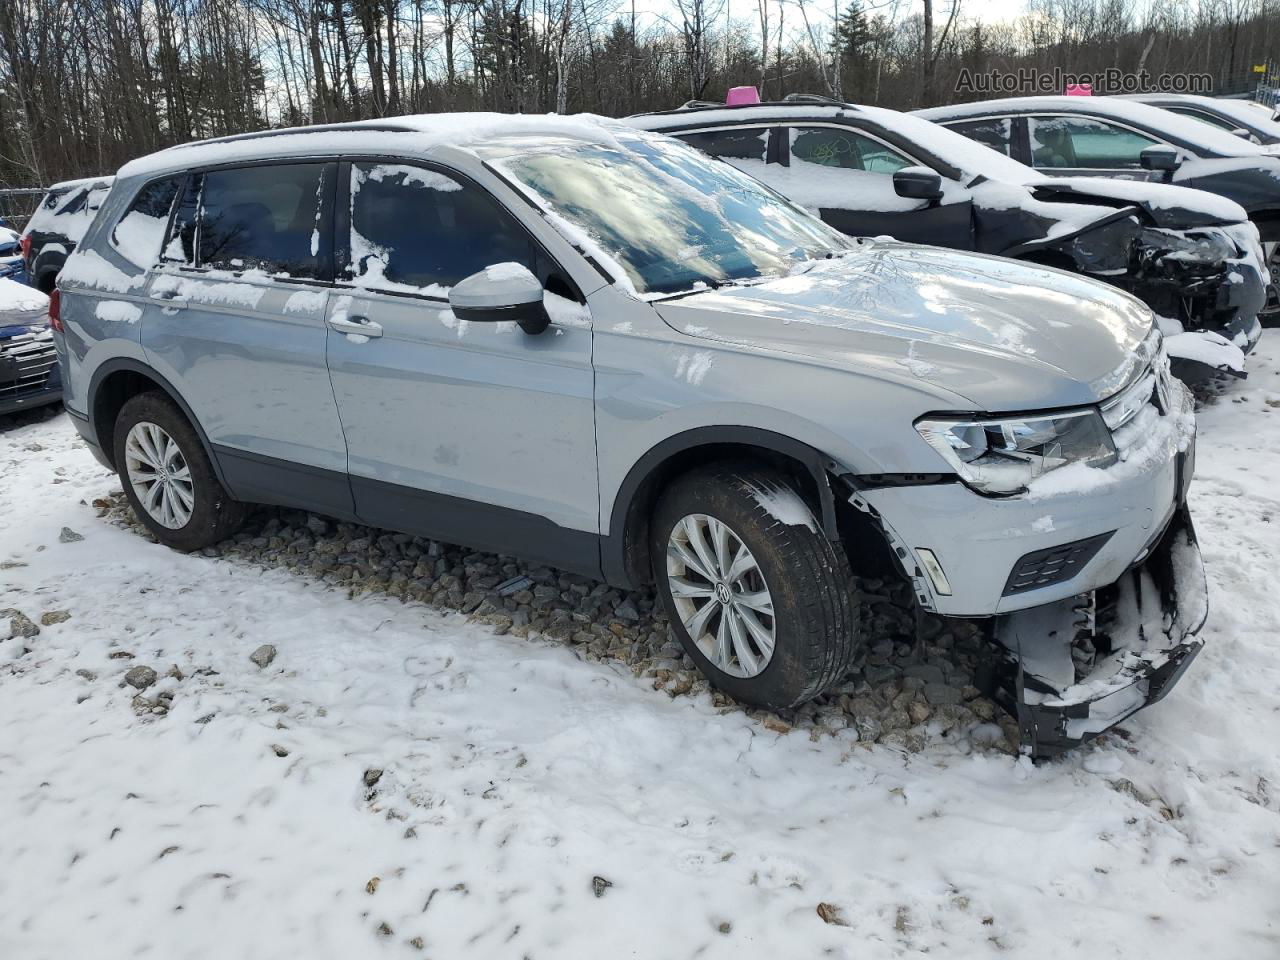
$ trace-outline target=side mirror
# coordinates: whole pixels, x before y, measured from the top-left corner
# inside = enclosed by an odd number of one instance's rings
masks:
[[[539,334],[549,326],[549,318],[543,300],[543,287],[529,269],[516,263],[501,263],[486,268],[462,280],[450,289],[449,302],[453,313],[460,319],[470,322],[493,322],[514,321],[528,334]]]
[[[1230,130],[1229,132],[1233,135],[1246,140],[1250,140],[1252,136],[1249,130],[1242,127],[1238,127]]]
[[[1172,172],[1178,168],[1181,162],[1179,158],[1178,152],[1175,148],[1163,145],[1158,145],[1144,148],[1140,154],[1140,164],[1143,169],[1154,171]]]
[[[943,195],[941,174],[920,165],[898,169],[893,175],[893,182],[895,193],[903,198],[933,201],[939,200]]]

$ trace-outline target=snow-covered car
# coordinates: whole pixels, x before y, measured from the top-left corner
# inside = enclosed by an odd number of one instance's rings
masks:
[[[10,278],[4,277],[0,279],[0,415],[12,413],[19,410],[58,402],[62,397],[62,386],[55,348],[48,324],[49,298],[44,294]]]
[[[858,236],[888,235],[898,239],[990,253],[1070,270],[1114,284],[1138,296],[1162,318],[1175,374],[1192,381],[1220,371],[1243,372],[1246,355],[1262,335],[1257,315],[1265,303],[1269,278],[1256,230],[1239,204],[1215,195],[1179,187],[1076,177],[1051,177],[927,120],[892,110],[837,102],[822,97],[795,95],[781,102],[735,106],[696,102],[676,110],[630,117],[627,124],[671,135],[754,176],[847,234]]]
[[[1272,107],[1247,99],[1222,98],[1188,94],[1164,93],[1122,95],[1119,99],[1128,99],[1158,107],[1180,115],[1196,119],[1268,148],[1269,153],[1280,153],[1280,123],[1275,120]]]
[[[1203,122],[1145,103],[1115,97],[1043,96],[984,101],[918,110],[917,114],[1002,151],[1045,173],[1162,181],[1215,193],[1242,205],[1260,232],[1273,289],[1280,281],[1280,159],[1269,149]],[[1280,302],[1273,292],[1263,313],[1265,322],[1280,315]]]
[[[112,177],[95,177],[58,183],[48,188],[41,203],[27,223],[21,236],[21,247],[30,284],[46,294],[54,289],[59,271],[86,231],[110,189]]]
[[[1152,311],[1121,290],[1069,273],[943,248],[851,239],[746,175],[668,138],[600,119],[461,113],[287,130],[172,148],[125,165],[86,239],[65,265],[51,311],[71,421],[102,463],[116,470],[135,513],[162,544],[193,551],[234,533],[249,502],[279,504],[537,561],[630,588],[654,582],[680,643],[712,683],[745,702],[789,708],[833,687],[868,643],[855,588],[858,576],[903,576],[925,611],[995,620],[993,691],[1017,714],[1029,749],[1044,757],[1087,739],[1164,694],[1200,649],[1206,587],[1185,498],[1194,463],[1194,418],[1188,391],[1172,376]]]
[[[22,283],[26,281],[25,261],[22,255],[19,233],[10,228],[4,221],[0,219],[0,278],[6,278]]]

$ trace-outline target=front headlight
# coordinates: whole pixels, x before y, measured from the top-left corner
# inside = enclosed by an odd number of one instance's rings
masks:
[[[1037,477],[1055,468],[1078,462],[1100,467],[1116,462],[1116,450],[1102,417],[1095,409],[1027,417],[954,419],[925,417],[915,423],[916,430],[951,466],[966,485],[984,495],[1009,495],[1023,491]]]
[[[1155,228],[1143,228],[1140,237],[1140,244],[1147,249],[1161,251],[1164,257],[1189,262],[1211,264],[1235,257],[1237,253],[1235,244],[1221,231],[1207,230],[1178,231]]]

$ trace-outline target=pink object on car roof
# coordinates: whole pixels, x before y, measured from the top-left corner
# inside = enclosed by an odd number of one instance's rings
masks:
[[[1077,84],[1067,84],[1065,90],[1065,95],[1070,96],[1092,96],[1092,89],[1090,83],[1081,83]]]
[[[756,104],[760,103],[760,99],[758,91],[755,86],[741,86],[728,89],[726,97],[726,105],[732,106],[741,105]]]

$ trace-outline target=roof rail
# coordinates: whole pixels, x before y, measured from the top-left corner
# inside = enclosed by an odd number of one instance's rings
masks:
[[[846,102],[825,95],[809,93],[789,93],[783,98],[783,102],[790,103],[820,103],[841,106],[849,106]]]
[[[168,149],[179,149],[212,144],[232,143],[300,134],[332,132],[383,132],[412,133],[416,130],[410,126],[390,122],[377,124],[369,123],[362,124],[350,123],[319,124],[309,126],[269,129],[181,143]]]
[[[695,99],[687,101],[681,105],[680,109],[712,108],[723,107],[726,104],[715,102]]]

